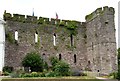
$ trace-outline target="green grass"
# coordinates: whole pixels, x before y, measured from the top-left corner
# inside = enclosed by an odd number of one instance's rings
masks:
[[[83,76],[81,77],[47,77],[33,78],[5,78],[1,80],[3,81],[101,81],[103,80],[99,80],[92,77]]]

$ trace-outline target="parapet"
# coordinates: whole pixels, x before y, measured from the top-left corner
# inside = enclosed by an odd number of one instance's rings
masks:
[[[102,15],[108,13],[106,14],[110,14],[114,15],[115,12],[113,7],[110,7],[106,6],[102,8],[102,7],[96,9],[95,11],[88,15],[87,14],[85,18],[87,22],[88,21],[89,21],[93,19],[99,15]]]
[[[85,23],[81,22],[73,20],[64,20],[52,18],[38,17],[38,18],[35,16],[30,16],[28,15],[24,16],[26,15],[17,14],[13,14],[13,17],[12,14],[8,13],[7,14],[5,10],[3,17],[4,15],[4,19],[5,21],[8,20],[20,22],[27,23],[41,24],[57,25],[62,26],[67,26],[72,22],[74,22],[75,26],[81,27],[83,26],[79,26]]]

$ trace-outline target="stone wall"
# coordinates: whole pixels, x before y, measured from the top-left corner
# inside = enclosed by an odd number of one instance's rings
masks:
[[[98,15],[93,16],[93,19],[91,16],[91,19],[87,20],[86,25],[87,23],[86,27],[87,31],[86,30],[87,38],[87,49],[88,61],[90,61],[90,66],[91,70],[97,72],[97,71],[103,74],[104,73],[105,75],[105,73],[107,74],[112,72],[117,71],[117,62],[116,45],[115,31],[114,18],[114,9],[110,7],[111,8],[107,7],[104,7],[102,11],[101,9],[103,8],[100,9],[102,13],[96,14]],[[94,13],[95,15],[95,12],[91,13],[93,14]]]
[[[5,65],[8,66],[13,66],[14,68],[18,67],[22,67],[21,62],[23,58],[24,58],[26,54],[32,51],[36,51],[40,53],[45,59],[49,64],[49,60],[48,60],[50,56],[57,56],[59,59],[59,54],[61,54],[61,58],[65,61],[70,64],[71,68],[75,71],[86,70],[90,70],[96,72],[101,72],[102,74],[106,73],[107,74],[112,72],[117,71],[117,66],[116,62],[117,58],[116,51],[115,33],[114,16],[114,8],[108,7],[106,5],[106,7],[97,9],[92,13],[91,14],[86,16],[86,22],[81,22],[70,20],[62,20],[58,19],[58,20],[51,18],[47,18],[39,17],[39,19],[36,18],[38,17],[32,16],[28,16],[17,14],[13,14],[13,16],[5,11],[4,16],[4,20],[5,20],[7,24],[5,25],[6,37],[5,59]],[[71,43],[70,32],[67,27],[70,23],[75,23],[76,29],[76,35],[73,35],[73,44],[71,47]],[[15,33],[15,31],[18,31],[18,41],[15,41],[14,37]],[[55,33],[56,35],[56,46],[53,45],[53,37]],[[35,35],[36,31],[38,34],[38,41],[39,42],[35,43]],[[76,64],[74,61],[74,57],[76,54]]]
[[[66,26],[60,26],[59,24],[59,27],[55,25],[47,24],[41,24],[27,23],[10,20],[7,20],[6,29],[6,41],[5,58],[5,65],[10,66],[16,67],[20,67],[22,66],[21,63],[22,59],[24,58],[26,54],[32,51],[36,51],[40,53],[48,62],[50,60],[48,60],[50,56],[57,56],[59,59],[59,54],[61,54],[62,60],[64,60],[70,64],[71,66],[72,67],[78,69],[76,70],[83,69],[84,69],[85,65],[85,58],[86,58],[85,53],[86,55],[84,36],[85,32],[84,34],[85,29],[84,25],[81,25],[81,23],[77,29],[78,34],[74,36],[73,37],[73,46],[71,46],[70,41],[70,35],[69,31],[64,27]],[[37,30],[39,40],[36,44],[35,42],[35,34]],[[56,35],[56,46],[53,45],[53,38],[54,32]],[[14,36],[15,38],[15,31],[19,32],[18,33],[18,41],[15,41]],[[76,56],[77,61],[75,64],[74,61],[74,53]],[[9,33],[11,36],[8,37]]]

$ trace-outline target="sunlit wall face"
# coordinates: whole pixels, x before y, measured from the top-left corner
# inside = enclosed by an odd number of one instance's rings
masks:
[[[4,30],[5,32],[4,28],[4,24],[3,20],[0,20],[0,70],[1,72],[4,65],[4,59],[5,49],[4,51],[5,45],[5,34]]]

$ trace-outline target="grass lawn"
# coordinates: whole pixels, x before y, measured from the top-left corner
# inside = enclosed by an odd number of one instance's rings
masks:
[[[101,81],[103,80],[99,80],[92,77],[88,77],[84,76],[82,77],[47,77],[33,78],[5,78],[1,80],[3,81]]]

